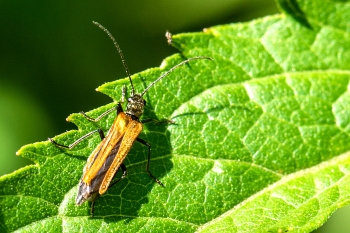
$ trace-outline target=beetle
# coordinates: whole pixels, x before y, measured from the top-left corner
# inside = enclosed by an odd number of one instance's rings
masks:
[[[57,147],[68,149],[72,149],[78,144],[85,139],[96,133],[99,133],[101,140],[100,144],[95,148],[89,157],[85,166],[83,169],[83,173],[78,186],[78,193],[76,199],[76,204],[80,205],[87,201],[92,202],[91,207],[91,215],[94,216],[94,204],[98,196],[104,194],[107,190],[126,176],[127,172],[126,167],[123,163],[135,141],[137,141],[148,147],[148,154],[146,168],[148,175],[157,183],[162,186],[164,185],[149,171],[150,157],[150,144],[146,141],[138,137],[142,130],[144,122],[140,120],[146,102],[143,98],[144,94],[156,83],[168,75],[174,70],[183,65],[193,60],[200,59],[207,59],[212,60],[212,58],[199,56],[190,58],[174,66],[154,81],[139,94],[135,93],[135,91],[130,74],[120,47],[112,35],[107,29],[97,22],[92,22],[107,33],[110,38],[113,42],[120,56],[126,72],[128,76],[131,88],[131,95],[127,101],[126,111],[124,113],[121,103],[124,99],[126,91],[125,85],[122,90],[122,101],[118,102],[116,106],[106,111],[96,118],[90,117],[83,112],[79,112],[89,121],[96,122],[102,119],[103,117],[116,110],[117,114],[116,118],[105,136],[101,129],[97,129],[83,136],[68,146],[60,144],[51,138],[48,139]],[[112,180],[120,168],[122,171],[122,176],[113,182]]]

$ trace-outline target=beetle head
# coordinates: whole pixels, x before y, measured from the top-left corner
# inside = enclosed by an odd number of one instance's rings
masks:
[[[146,101],[144,100],[140,94],[135,94],[128,98],[128,102],[126,110],[126,113],[132,116],[134,116],[138,119],[139,119],[143,112],[144,106],[146,105]]]

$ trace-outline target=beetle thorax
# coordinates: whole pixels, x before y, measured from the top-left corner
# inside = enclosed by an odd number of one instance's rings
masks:
[[[138,94],[135,94],[129,98],[128,101],[127,107],[126,109],[126,113],[129,115],[134,116],[138,118],[142,115],[145,104],[146,106],[146,102],[142,97],[142,96]]]

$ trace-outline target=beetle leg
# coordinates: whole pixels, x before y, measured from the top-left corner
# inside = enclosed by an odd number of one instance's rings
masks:
[[[111,184],[110,185],[108,188],[110,188],[121,180],[125,178],[127,174],[127,170],[125,165],[124,164],[123,162],[121,165],[122,173],[122,175],[119,179],[115,181]]]
[[[124,84],[122,88],[122,92],[121,103],[124,103],[125,101],[126,92],[127,88],[125,84]]]
[[[80,112],[84,117],[90,121],[94,122],[98,122],[99,120],[113,111],[116,107],[114,107],[106,111],[96,118],[93,118],[87,115],[86,114],[86,113],[82,111]]]
[[[98,122],[102,118],[107,115],[111,113],[112,111],[116,109],[117,111],[117,116],[118,114],[118,113],[123,112],[123,110],[120,102],[118,102],[117,106],[114,107],[104,112],[96,118],[93,118],[87,115],[86,114],[86,113],[82,111],[80,112],[84,117],[90,121],[94,122]]]
[[[92,219],[94,216],[94,208],[95,202],[98,196],[97,196],[95,200],[91,202],[91,208],[90,212]]]
[[[149,170],[150,158],[150,147],[151,147],[149,143],[146,141],[140,138],[135,139],[142,144],[148,147],[148,158],[146,168],[146,170],[149,175],[153,180],[159,184],[159,185],[164,186],[161,182],[162,181],[159,181],[154,175],[153,176]]]
[[[123,112],[123,110],[122,106],[120,102],[119,101],[116,107],[117,113],[117,115],[122,112]]]
[[[171,124],[175,124],[175,121],[167,119],[163,119],[159,120],[155,119],[142,119],[141,122],[142,123],[144,124],[149,123],[161,124],[166,123]]]
[[[95,133],[98,132],[100,136],[101,140],[103,140],[105,136],[104,135],[103,131],[101,129],[97,129],[97,130],[92,131],[78,139],[74,142],[68,146],[63,145],[58,143],[51,138],[48,138],[48,140],[49,140],[56,146],[62,148],[72,149],[74,147],[78,144],[85,139],[89,137]]]

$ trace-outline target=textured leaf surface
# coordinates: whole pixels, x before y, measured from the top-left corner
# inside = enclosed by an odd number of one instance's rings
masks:
[[[165,184],[165,188],[156,185],[145,172],[147,149],[136,143],[125,162],[128,169],[128,176],[96,201],[94,220],[89,217],[89,205],[75,206],[74,201],[80,176],[87,157],[100,141],[97,135],[83,142],[71,151],[59,149],[48,142],[41,142],[25,146],[19,151],[20,155],[33,160],[35,164],[0,178],[1,207],[0,224],[1,231],[45,232],[136,232],[195,232],[257,232],[310,231],[322,225],[335,210],[349,203],[350,140],[349,133],[350,94],[348,90],[350,75],[350,3],[346,1],[285,1],[279,0],[283,14],[263,18],[247,23],[219,26],[206,29],[204,33],[191,33],[173,36],[173,44],[183,53],[166,59],[161,68],[150,69],[133,76],[135,88],[140,92],[160,74],[186,58],[200,55],[213,57],[214,61],[198,60],[178,69],[151,89],[146,95],[147,106],[143,118],[174,119],[175,125],[147,124],[140,137],[150,142],[152,149],[151,171]],[[106,133],[116,114],[111,114],[98,123],[89,122],[79,114],[73,114],[68,119],[80,128],[55,137],[61,144],[68,144],[100,126]],[[100,91],[112,97],[116,101],[120,100],[121,88],[128,80],[120,80],[100,86]],[[94,118],[116,103],[112,103],[87,113]]]

